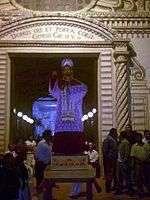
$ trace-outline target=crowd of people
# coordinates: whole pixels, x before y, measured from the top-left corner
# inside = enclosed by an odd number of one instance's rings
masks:
[[[103,142],[103,159],[105,179],[105,186],[106,192],[110,192],[114,191],[114,194],[119,195],[125,193],[129,195],[136,195],[140,197],[150,195],[150,138],[150,130],[144,130],[144,136],[140,133],[136,131],[133,131],[131,126],[127,125],[124,131],[122,131],[119,135],[116,128],[112,128],[106,138]]]
[[[120,195],[125,193],[129,195],[138,195],[140,198],[146,195],[150,195],[150,130],[145,130],[143,136],[142,134],[132,130],[132,126],[127,125],[124,131],[118,134],[116,128],[112,128],[106,138],[104,139],[102,148],[103,156],[103,166],[100,167],[100,160],[98,151],[96,149],[94,144],[90,142],[85,142],[85,151],[82,153],[88,156],[89,163],[95,170],[95,178],[93,184],[97,193],[101,193],[101,188],[96,178],[100,178],[100,168],[104,167],[105,189],[107,193],[112,192],[116,195]],[[23,143],[20,142],[15,145],[9,145],[6,153],[0,155],[0,196],[2,200],[31,200],[30,183],[32,186],[33,175],[35,176],[36,182],[36,189],[37,193],[42,192],[44,185],[43,187],[44,169],[51,163],[51,159],[53,155],[53,137],[50,131],[44,131],[43,136],[38,141],[34,141],[31,137]],[[79,198],[81,191],[81,183],[73,183],[71,188],[70,195],[71,198]],[[52,186],[56,187],[59,186],[55,184]]]
[[[46,166],[50,165],[53,153],[53,137],[50,131],[44,131],[42,136],[35,141],[31,135],[25,142],[19,140],[17,144],[8,145],[8,149],[5,153],[0,155],[0,196],[2,200],[32,200],[32,189],[33,185],[32,181],[35,176],[36,184],[36,189],[35,187],[37,193],[41,193],[46,186],[43,181],[44,179],[44,171]],[[93,184],[97,192],[101,192],[101,188],[98,183],[96,179],[100,177],[100,173],[99,156],[98,152],[95,149],[95,145],[92,143],[86,143],[85,150],[83,154],[88,156],[89,164],[94,168],[96,172],[96,176]],[[72,198],[76,198],[80,196],[81,190],[81,183],[73,183],[71,187],[70,194],[67,194]],[[53,183],[53,187],[57,187],[59,186]]]
[[[26,151],[23,147],[22,149],[20,144],[17,145],[10,145],[8,146],[8,150],[5,154],[1,154],[0,157],[0,199],[5,200],[31,200],[30,185],[30,175],[28,169],[28,167],[25,162],[26,158]]]

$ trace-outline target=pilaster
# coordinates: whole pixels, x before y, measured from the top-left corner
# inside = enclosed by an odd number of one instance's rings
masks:
[[[129,54],[127,47],[127,43],[123,41],[122,42],[116,43],[115,46],[115,50],[114,55],[116,71],[116,118],[117,128],[119,132],[123,130],[125,127],[127,123],[128,125],[131,121],[131,111],[130,98],[131,100],[130,93],[130,76],[129,69],[128,65],[130,57]]]

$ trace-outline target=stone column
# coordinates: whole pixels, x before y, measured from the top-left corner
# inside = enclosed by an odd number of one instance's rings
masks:
[[[129,79],[130,75],[129,76],[128,59],[128,52],[116,52],[114,53],[116,72],[116,116],[117,128],[119,132],[123,130],[124,130],[125,126],[130,123],[131,114],[130,105],[130,83]]]

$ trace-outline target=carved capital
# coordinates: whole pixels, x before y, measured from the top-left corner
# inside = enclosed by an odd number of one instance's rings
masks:
[[[129,59],[129,52],[114,52],[115,63],[127,63]]]
[[[121,39],[117,40],[113,40],[113,46],[116,53],[126,54],[126,51],[128,51],[129,42],[131,42],[127,39]]]

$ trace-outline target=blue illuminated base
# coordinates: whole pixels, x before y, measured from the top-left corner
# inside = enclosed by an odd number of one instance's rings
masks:
[[[32,116],[35,121],[35,135],[38,136],[42,136],[42,134],[44,131],[45,130],[51,130],[54,134],[55,130],[55,123],[56,117],[57,101],[52,95],[48,95],[50,96],[42,97],[38,98],[33,104],[32,109]]]

